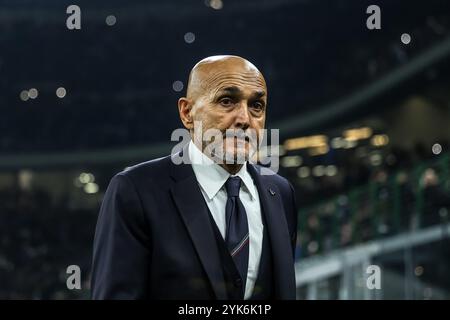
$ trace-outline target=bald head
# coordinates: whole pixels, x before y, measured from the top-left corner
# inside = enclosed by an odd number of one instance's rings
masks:
[[[222,84],[228,79],[234,80],[238,83],[253,81],[256,85],[260,86],[266,90],[266,85],[264,77],[258,69],[249,61],[239,56],[227,55],[219,55],[205,58],[198,62],[192,69],[190,73],[187,89],[187,98],[190,99],[195,100],[200,96],[207,94],[215,94]]]

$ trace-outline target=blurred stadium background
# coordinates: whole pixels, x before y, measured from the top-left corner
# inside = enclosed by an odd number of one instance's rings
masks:
[[[176,109],[177,99],[184,94],[189,69],[201,58],[217,54],[238,54],[255,63],[265,75],[269,90],[268,128],[281,128],[280,171],[296,188],[299,211],[299,231],[296,268],[299,299],[450,299],[450,229],[449,218],[450,196],[450,12],[447,0],[410,1],[272,0],[119,1],[11,0],[0,3],[0,299],[81,299],[89,297],[89,275],[93,236],[100,202],[110,179],[115,173],[134,163],[168,154],[174,144],[170,142],[170,132],[181,126]],[[75,264],[82,269],[82,290],[66,289],[66,267]],[[81,7],[81,30],[68,30],[66,9],[71,3]],[[372,3],[381,7],[381,30],[368,30],[366,9]],[[366,285],[368,265],[378,265],[381,269],[381,290],[368,290]],[[406,32],[411,36],[410,44],[403,43],[400,36]]]

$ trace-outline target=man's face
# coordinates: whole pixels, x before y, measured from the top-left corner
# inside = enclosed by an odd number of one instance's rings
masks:
[[[210,73],[200,84],[202,92],[193,103],[191,114],[193,121],[201,122],[203,135],[209,129],[217,129],[222,133],[223,143],[209,139],[201,143],[195,138],[197,146],[202,145],[203,152],[211,142],[210,148],[222,151],[223,156],[221,160],[226,161],[241,159],[247,160],[256,150],[256,146],[259,139],[260,130],[264,129],[267,99],[267,92],[265,82],[261,74],[256,69],[249,69],[239,64],[234,66],[223,67],[216,71]],[[237,133],[239,129],[248,134],[254,134],[254,139],[231,137],[225,134],[230,133]]]

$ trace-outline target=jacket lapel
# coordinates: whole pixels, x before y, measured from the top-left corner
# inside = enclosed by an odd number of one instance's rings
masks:
[[[276,184],[270,181],[270,176],[264,176],[260,174],[257,167],[249,163],[247,167],[257,187],[259,195],[262,211],[266,220],[266,225],[271,245],[273,260],[274,286],[276,299],[295,299],[295,279],[294,262],[291,249],[291,245],[286,218],[280,192]]]
[[[196,179],[191,165],[187,164],[176,165],[172,163],[172,177],[176,180],[171,190],[175,203],[185,224],[192,241],[202,264],[212,286],[217,298],[221,300],[227,299],[226,289],[225,284],[222,265],[221,265],[219,253],[216,246],[216,241],[210,221],[208,209]]]

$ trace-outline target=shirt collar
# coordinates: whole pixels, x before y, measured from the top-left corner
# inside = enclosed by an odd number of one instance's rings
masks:
[[[211,201],[217,193],[224,185],[227,180],[231,175],[226,170],[204,154],[191,140],[188,149],[189,157],[197,180],[204,191]],[[245,188],[250,194],[253,199],[257,199],[256,188],[250,175],[247,170],[247,161],[234,176],[239,176],[243,182]]]

